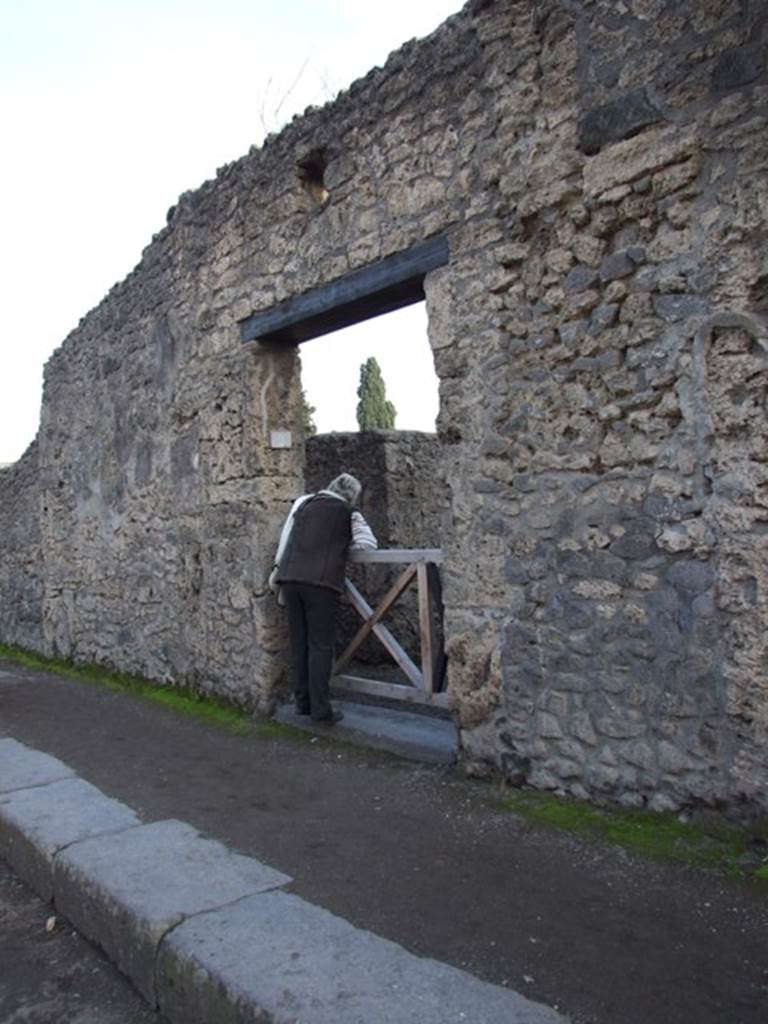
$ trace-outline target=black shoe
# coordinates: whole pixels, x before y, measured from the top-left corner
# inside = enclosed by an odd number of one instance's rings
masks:
[[[331,715],[321,718],[313,718],[312,721],[324,725],[333,725],[340,721],[344,718],[344,713],[340,710],[334,710]]]

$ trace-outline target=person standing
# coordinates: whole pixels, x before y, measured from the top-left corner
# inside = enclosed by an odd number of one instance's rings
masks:
[[[349,550],[374,550],[378,545],[375,536],[356,505],[362,490],[360,482],[350,474],[341,473],[325,489],[296,499],[283,526],[269,583],[270,588],[279,594],[286,607],[295,679],[295,703],[297,714],[310,716],[312,720],[332,724],[343,718],[343,713],[333,709],[330,699],[330,680],[334,657],[334,645],[339,597],[343,593],[346,562]]]

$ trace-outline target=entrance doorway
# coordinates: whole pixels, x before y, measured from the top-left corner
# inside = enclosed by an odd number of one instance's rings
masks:
[[[319,431],[330,431],[306,439],[306,491],[318,490],[342,470],[358,476],[366,487],[362,508],[380,542],[375,557],[356,558],[350,567],[335,683],[340,690],[426,707],[445,708],[443,639],[439,571],[442,556],[439,524],[444,505],[437,480],[439,448],[434,429],[439,403],[436,377],[427,335],[424,277],[448,260],[446,240],[438,237],[328,285],[289,300],[240,323],[242,340],[302,346],[302,383],[307,401],[317,409]],[[397,430],[358,432],[355,414],[360,367],[371,353],[371,345],[388,371],[384,378],[398,414]],[[329,334],[324,343],[312,340]]]

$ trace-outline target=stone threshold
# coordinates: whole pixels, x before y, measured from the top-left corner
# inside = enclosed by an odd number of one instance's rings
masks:
[[[359,746],[385,750],[411,760],[431,764],[453,764],[458,756],[458,732],[451,719],[347,700],[334,700],[334,706],[343,712],[344,718],[333,726],[312,722],[309,717],[296,714],[293,704],[285,704],[279,707],[275,715],[277,721],[325,737],[334,736],[343,741]]]

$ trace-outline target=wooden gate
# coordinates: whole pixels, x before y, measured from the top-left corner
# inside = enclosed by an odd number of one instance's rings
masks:
[[[386,549],[371,551],[356,551],[351,553],[350,562],[361,564],[404,564],[403,570],[376,607],[372,608],[361,592],[349,579],[344,580],[348,599],[363,621],[357,632],[335,663],[332,685],[339,692],[360,693],[404,701],[444,707],[448,706],[447,694],[442,691],[445,658],[440,634],[435,630],[439,588],[438,566],[443,558],[441,549]],[[420,665],[416,664],[381,620],[415,580],[418,590]],[[372,633],[388,652],[407,679],[406,683],[390,682],[349,674],[344,671],[365,639]]]

